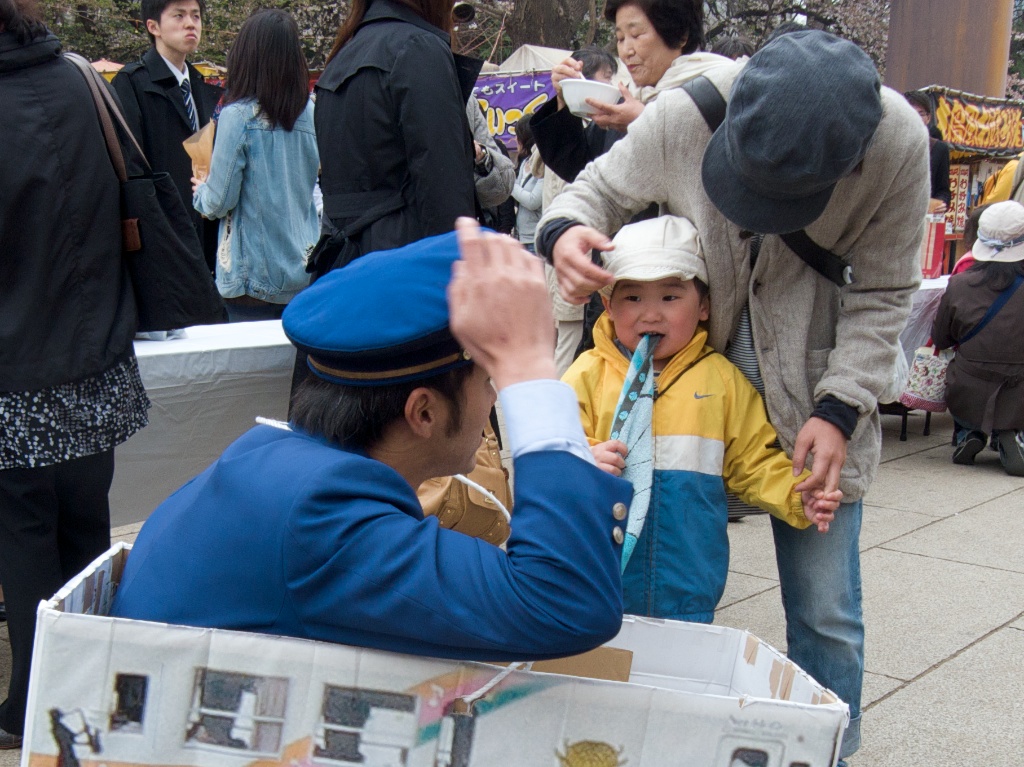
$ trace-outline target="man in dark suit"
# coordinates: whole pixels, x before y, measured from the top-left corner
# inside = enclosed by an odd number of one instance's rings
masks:
[[[153,46],[138,61],[126,65],[112,81],[121,100],[126,118],[154,170],[169,172],[203,242],[208,265],[213,269],[217,240],[217,223],[206,221],[192,208],[191,160],[182,145],[183,141],[209,121],[220,96],[221,89],[205,82],[201,74],[185,59],[197,49],[201,38],[203,0],[142,0],[142,16]]]

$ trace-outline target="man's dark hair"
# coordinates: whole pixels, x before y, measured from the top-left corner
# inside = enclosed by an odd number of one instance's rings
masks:
[[[922,91],[908,91],[903,94],[906,101],[913,106],[921,108],[928,113],[930,117],[934,115],[933,107],[931,99],[929,95]]]
[[[583,63],[582,73],[584,78],[591,79],[603,69],[607,69],[612,76],[616,73],[618,65],[616,59],[609,51],[595,44],[591,44],[572,53],[572,58]]]
[[[147,31],[151,44],[155,44],[155,38],[152,34],[148,32],[147,21],[151,19],[156,21],[159,24],[164,11],[171,3],[177,0],[141,0],[141,18],[143,26]],[[200,10],[201,16],[205,16],[206,11],[205,0],[197,0]]]
[[[366,450],[381,440],[387,428],[394,422],[404,417],[404,409],[409,396],[416,388],[425,387],[435,390],[451,407],[451,417],[446,425],[446,434],[451,437],[461,429],[464,400],[463,386],[476,367],[472,363],[430,378],[386,386],[360,387],[334,384],[311,374],[297,387],[292,400],[291,419],[297,426],[313,436],[321,437],[344,448]]]
[[[752,56],[755,51],[754,43],[747,36],[736,34],[730,34],[716,39],[711,49],[712,52],[729,58],[735,60],[743,56]]]
[[[702,49],[704,44],[704,0],[607,0],[603,16],[614,24],[617,11],[622,7],[633,4],[644,13],[663,42],[670,48],[681,48],[682,54],[689,54]]]
[[[0,0],[0,31],[5,31],[14,35],[20,45],[24,45],[47,34],[47,29],[41,17],[35,0]]]
[[[302,48],[297,25],[291,15],[281,9],[263,9],[255,12],[244,22],[227,56],[227,93],[224,104],[250,98],[256,100],[262,113],[273,126],[279,125],[289,132],[306,107],[309,97],[309,76],[308,67]]]
[[[808,29],[806,25],[800,23],[795,21],[785,21],[777,26],[765,39],[761,47],[765,47],[776,39],[784,35],[795,32],[804,31]]]

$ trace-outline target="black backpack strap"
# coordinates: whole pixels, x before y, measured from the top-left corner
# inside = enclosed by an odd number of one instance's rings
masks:
[[[852,267],[836,254],[827,250],[816,243],[808,236],[805,230],[780,235],[783,242],[807,264],[820,274],[841,288],[852,283],[854,279]]]
[[[839,256],[823,248],[812,240],[804,230],[781,235],[783,242],[805,262],[823,276],[838,286],[842,287],[853,282],[852,268]],[[712,133],[723,123],[726,115],[727,103],[718,88],[705,76],[701,75],[679,86],[691,97]]]
[[[683,83],[680,87],[689,95],[696,105],[711,132],[714,133],[724,120],[726,115],[727,102],[717,88],[704,74]]]

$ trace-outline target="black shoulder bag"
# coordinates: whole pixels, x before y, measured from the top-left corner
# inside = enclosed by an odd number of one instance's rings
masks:
[[[226,310],[205,261],[200,241],[175,185],[168,173],[153,171],[102,78],[83,57],[65,52],[64,57],[77,67],[89,86],[104,135],[109,155],[121,186],[122,255],[130,276],[136,301],[139,331],[170,330],[194,325],[227,322]],[[143,176],[130,177],[112,117],[116,120],[142,160],[146,172]]]

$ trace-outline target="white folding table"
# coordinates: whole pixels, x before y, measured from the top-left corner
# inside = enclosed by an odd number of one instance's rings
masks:
[[[134,342],[143,382],[152,403],[148,426],[116,449],[115,472],[110,495],[112,528],[144,520],[166,497],[213,462],[230,442],[252,427],[257,416],[286,419],[295,351],[284,335],[279,320],[190,327],[184,339]]]

